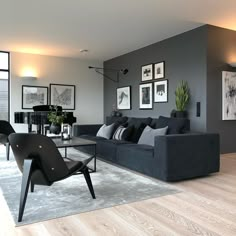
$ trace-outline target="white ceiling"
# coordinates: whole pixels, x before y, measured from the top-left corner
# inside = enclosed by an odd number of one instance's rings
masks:
[[[68,57],[74,57],[86,59],[105,60],[124,54],[170,37],[197,27],[203,24],[210,24],[222,27],[236,30],[236,0],[136,0],[37,0],[0,0],[0,50],[2,50]],[[80,49],[87,49],[90,51],[85,55],[80,53]]]

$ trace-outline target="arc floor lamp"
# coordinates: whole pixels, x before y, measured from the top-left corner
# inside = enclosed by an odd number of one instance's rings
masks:
[[[104,75],[104,78],[108,79],[116,83],[120,82],[119,81],[120,75],[126,75],[128,73],[128,69],[124,68],[126,69],[118,69],[108,68],[104,68],[98,67],[91,66],[87,67],[90,69],[94,69],[97,73],[102,75],[103,77]],[[107,75],[106,76],[105,71],[116,72],[116,79],[114,79]],[[100,71],[103,70],[104,72]]]

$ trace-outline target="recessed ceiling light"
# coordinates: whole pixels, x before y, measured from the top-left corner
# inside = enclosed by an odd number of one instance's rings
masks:
[[[89,51],[86,49],[81,49],[80,52],[83,53],[87,53]]]

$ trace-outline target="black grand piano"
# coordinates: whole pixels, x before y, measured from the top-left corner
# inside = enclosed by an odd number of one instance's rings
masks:
[[[49,112],[51,111],[51,106],[49,105],[42,105],[38,106],[34,106],[33,109],[35,111],[29,112],[15,112],[14,115],[14,122],[17,123],[24,124],[28,124],[28,131],[29,133],[32,132],[32,125],[37,125],[37,133],[46,135],[46,131],[44,128],[44,127],[46,124],[50,124],[47,117]],[[76,117],[73,116],[73,112],[67,112],[66,110],[66,119],[65,117],[64,123],[70,124],[72,126],[76,121]],[[59,114],[61,111],[62,113],[62,108],[61,106],[57,106]]]

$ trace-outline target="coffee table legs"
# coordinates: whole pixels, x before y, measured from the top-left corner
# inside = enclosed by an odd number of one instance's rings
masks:
[[[89,167],[88,168],[90,173],[96,172],[96,145],[94,145],[94,153],[93,158],[94,156],[94,168],[93,169]],[[67,157],[67,147],[63,147],[65,148],[65,157],[63,158],[69,159],[69,160],[71,159]]]

